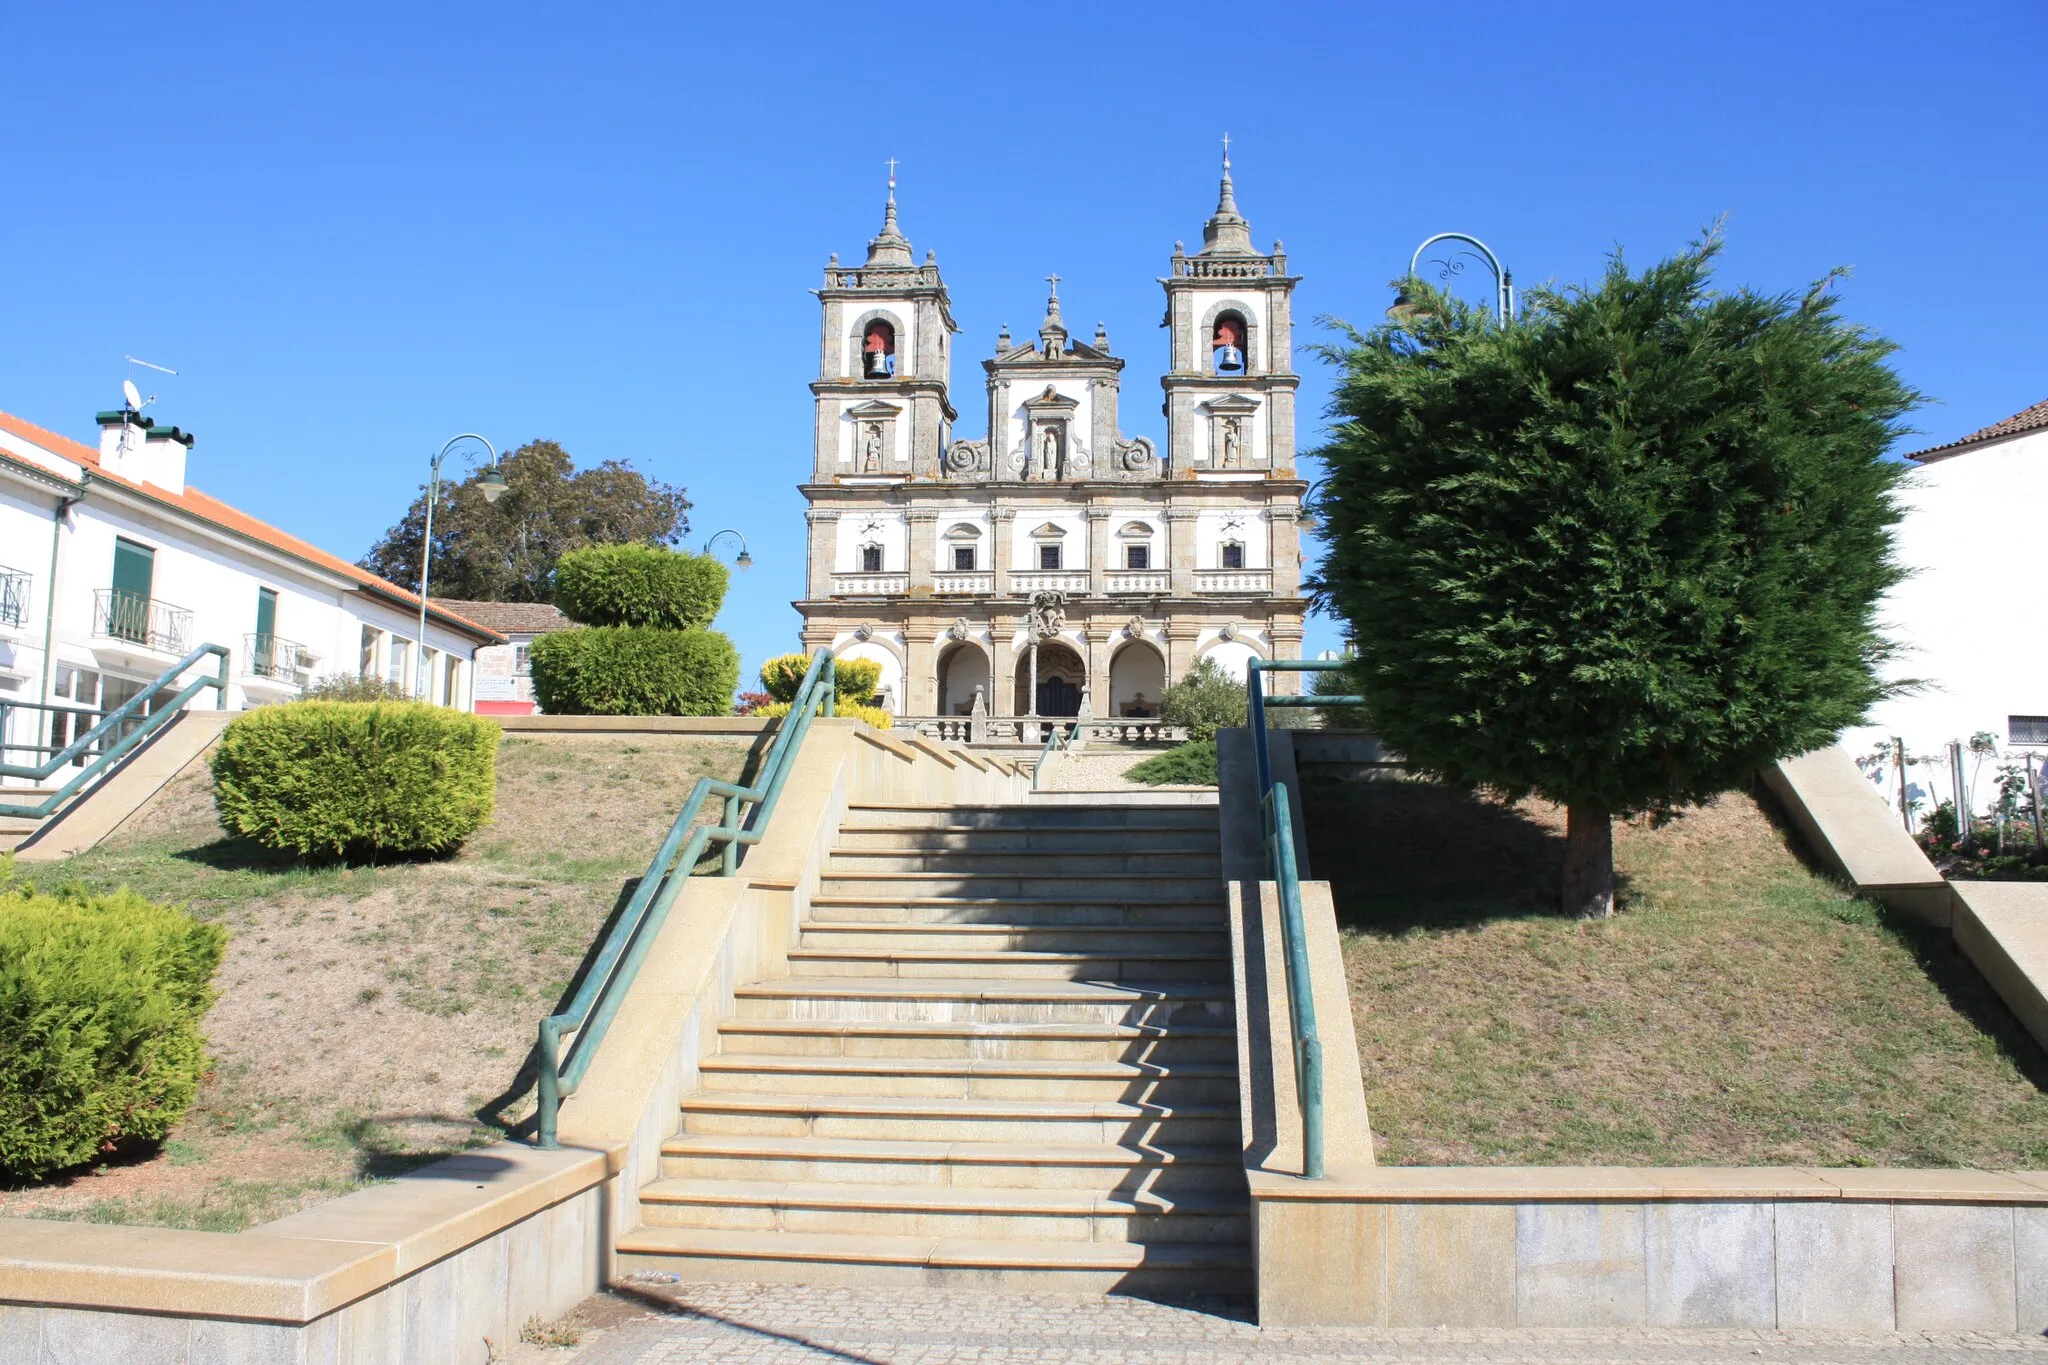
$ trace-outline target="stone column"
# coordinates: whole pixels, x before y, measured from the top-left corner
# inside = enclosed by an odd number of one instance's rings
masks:
[[[1268,508],[1269,530],[1269,550],[1272,579],[1272,595],[1278,598],[1293,598],[1300,595],[1300,570],[1299,507],[1290,502],[1284,505],[1274,505]]]
[[[1087,667],[1093,718],[1106,718],[1113,715],[1110,690],[1110,660],[1118,636],[1114,628],[1104,622],[1091,621],[1084,628],[1084,654]]]
[[[1169,506],[1165,512],[1168,566],[1170,573],[1170,595],[1177,599],[1192,598],[1195,592],[1194,578],[1196,546],[1195,523],[1199,513],[1195,508]]]
[[[838,510],[812,508],[807,513],[809,537],[808,558],[807,597],[812,600],[821,600],[830,596],[831,577],[836,557]]]
[[[906,715],[923,716],[935,714],[937,706],[936,645],[938,634],[936,623],[926,620],[906,621],[904,631],[906,652],[903,708]]]
[[[1090,597],[1101,598],[1107,595],[1106,573],[1109,567],[1109,525],[1112,515],[1111,508],[1091,506],[1086,509],[1089,582]]]
[[[1166,667],[1166,682],[1169,686],[1181,679],[1194,665],[1200,629],[1200,621],[1169,620],[1164,636]]]
[[[908,523],[908,592],[915,597],[928,597],[932,593],[936,549],[935,538],[936,510],[913,508],[905,513]]]
[[[1015,509],[995,505],[991,510],[990,566],[993,573],[992,595],[1000,599],[1010,594],[1009,573],[1012,550],[1011,535]],[[1009,714],[1006,708],[995,714]]]
[[[1274,619],[1268,623],[1267,632],[1270,652],[1269,658],[1276,659],[1302,659],[1302,630],[1299,620]],[[1284,673],[1271,675],[1267,680],[1267,695],[1306,693],[1315,674]]]
[[[1008,717],[1014,713],[1014,659],[1011,640],[1017,622],[993,611],[990,618],[990,664],[991,674],[988,695],[989,711],[992,716]]]

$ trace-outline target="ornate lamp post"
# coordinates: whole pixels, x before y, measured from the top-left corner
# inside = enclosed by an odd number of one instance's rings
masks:
[[[433,516],[444,462],[451,450],[464,441],[476,441],[491,454],[480,485],[487,503],[494,503],[507,491],[508,484],[500,468],[497,453],[485,437],[472,433],[464,433],[450,439],[431,459],[429,493],[423,537],[419,616],[416,649],[414,697],[422,697],[427,690],[425,641]]]
[[[1432,265],[1439,267],[1439,278],[1449,280],[1463,273],[1467,256],[1479,259],[1491,269],[1496,285],[1496,306],[1499,320],[1504,324],[1515,317],[1515,295],[1511,273],[1485,244],[1475,237],[1460,233],[1439,233],[1428,238],[1414,251],[1408,277],[1417,277],[1424,252],[1437,243],[1449,241],[1462,243],[1473,249],[1459,252],[1431,261]],[[1408,322],[1425,311],[1404,286],[1386,312],[1388,317],[1399,322]]]
[[[725,528],[713,534],[704,544],[702,554],[711,555],[712,547],[722,538],[729,536],[738,541],[740,548],[734,563],[737,568],[743,571],[749,568],[753,561],[749,552],[743,535],[734,528]]]

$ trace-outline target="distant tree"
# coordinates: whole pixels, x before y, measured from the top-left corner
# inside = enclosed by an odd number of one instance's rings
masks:
[[[609,460],[577,472],[568,453],[553,441],[532,441],[502,458],[508,490],[493,504],[482,495],[480,468],[459,481],[444,482],[435,510],[431,594],[467,600],[552,602],[552,574],[560,555],[586,546],[627,542],[671,546],[689,531],[686,490],[646,478],[623,461]],[[427,493],[423,487],[402,521],[390,529],[360,562],[361,566],[404,587],[418,587]]]
[[[1525,317],[1505,327],[1412,279],[1405,285],[1426,300],[1419,317],[1323,349],[1344,371],[1333,405],[1334,437],[1319,453],[1332,473],[1317,501],[1330,548],[1317,590],[1350,624],[1360,653],[1353,675],[1387,746],[1451,783],[1556,800],[1569,810],[1563,905],[1572,914],[1613,913],[1612,819],[1646,811],[1656,817],[1746,783],[1761,764],[1829,742],[1887,691],[1876,669],[1888,652],[1874,616],[1882,594],[1901,577],[1890,552],[1900,465],[1884,457],[1902,416],[1922,401],[1885,363],[1894,345],[1838,318],[1827,280],[1802,297],[1711,290],[1716,236],[1636,276],[1616,254],[1597,287],[1531,292]]]
[[[1247,720],[1248,696],[1244,683],[1231,677],[1213,657],[1202,657],[1183,678],[1165,688],[1160,708],[1161,720],[1168,725],[1188,727],[1193,741],[1212,741],[1219,729],[1245,726]]]

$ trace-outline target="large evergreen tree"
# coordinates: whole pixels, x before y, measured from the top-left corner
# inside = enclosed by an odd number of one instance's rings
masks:
[[[1710,268],[1721,244],[1712,238],[1637,275],[1616,254],[1597,287],[1531,292],[1524,317],[1505,326],[1411,279],[1421,315],[1323,349],[1342,369],[1331,440],[1319,453],[1331,472],[1316,502],[1330,545],[1317,590],[1351,624],[1359,649],[1357,680],[1384,741],[1442,779],[1511,797],[1535,793],[1568,807],[1564,907],[1574,914],[1613,912],[1612,819],[1671,810],[1744,784],[1761,764],[1826,743],[1884,693],[1875,667],[1887,653],[1874,616],[1881,595],[1901,576],[1891,557],[1892,493],[1903,468],[1884,454],[1919,398],[1886,363],[1894,345],[1838,318],[1829,278],[1802,297],[1713,291]]]
[[[622,461],[611,460],[577,471],[566,451],[554,441],[536,440],[502,457],[508,490],[493,504],[482,495],[480,469],[444,482],[435,509],[431,589],[435,596],[473,600],[551,602],[552,573],[561,555],[589,545],[633,542],[671,546],[688,532],[688,500],[682,488],[650,480]],[[401,522],[389,530],[360,562],[361,566],[405,587],[418,587],[426,505],[424,486]]]

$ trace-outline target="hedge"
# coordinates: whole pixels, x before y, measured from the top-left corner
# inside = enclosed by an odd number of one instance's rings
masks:
[[[440,852],[453,848],[492,816],[499,727],[486,719],[424,703],[303,701],[252,710],[228,724],[212,760],[216,805],[224,826],[265,846],[304,855],[357,857]]]
[[[835,702],[835,713],[838,717],[859,719],[880,730],[890,730],[894,723],[894,714],[884,708],[839,700]],[[791,711],[793,702],[773,702],[753,710],[752,715],[769,718],[779,718],[787,716]]]
[[[793,703],[810,665],[811,656],[800,653],[791,653],[770,658],[761,668],[760,677],[764,689],[779,703]],[[835,663],[835,691],[839,699],[851,699],[863,703],[875,694],[883,668],[878,661],[863,659],[837,659]]]
[[[554,569],[555,605],[571,619],[589,626],[651,627],[678,630],[700,629],[713,622],[728,588],[729,570],[719,559],[638,543],[591,546],[562,555]]]
[[[721,633],[703,630],[681,631],[639,627],[594,627],[539,636],[531,646],[532,678],[538,703],[549,714],[724,716],[730,713],[739,673],[739,657],[730,640]]]
[[[16,1178],[39,1176],[94,1159],[122,1140],[160,1140],[185,1114],[207,1069],[199,1023],[213,1000],[212,978],[222,958],[227,931],[126,891],[97,895],[68,890],[49,896],[20,887],[0,889],[0,1171]]]

